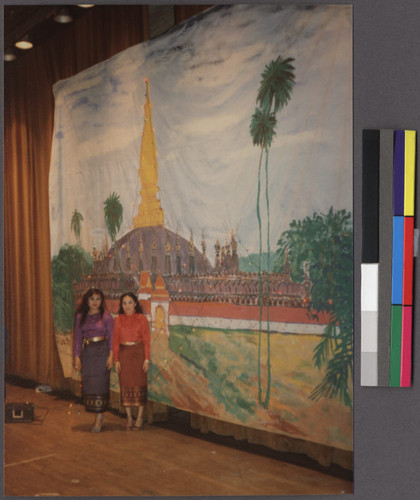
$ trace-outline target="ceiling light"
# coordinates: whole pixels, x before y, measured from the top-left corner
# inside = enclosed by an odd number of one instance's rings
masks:
[[[94,4],[78,4],[77,3],[78,7],[85,8],[90,8],[94,6]]]
[[[31,49],[33,47],[33,43],[30,40],[28,35],[26,35],[19,40],[20,41],[15,42],[15,46],[20,49],[25,50]]]
[[[58,11],[53,20],[59,23],[69,23],[73,21],[73,19],[68,9],[67,8],[63,8],[59,10]]]
[[[6,49],[4,55],[4,61],[12,61],[16,59],[16,55],[12,48],[10,47]]]

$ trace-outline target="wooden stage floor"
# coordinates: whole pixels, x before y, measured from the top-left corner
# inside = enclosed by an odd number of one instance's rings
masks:
[[[6,384],[6,403],[29,402],[35,404],[35,420],[31,423],[4,423],[4,495],[9,496],[226,496],[234,495],[241,496],[312,494],[334,494],[353,493],[353,483],[348,480],[281,460],[271,453],[266,456],[212,441],[193,434],[187,435],[161,425],[146,425],[142,432],[125,431],[125,420],[115,413],[106,413],[103,431],[97,434],[89,433],[94,416],[86,413],[78,401],[46,393],[38,393],[34,389]]]

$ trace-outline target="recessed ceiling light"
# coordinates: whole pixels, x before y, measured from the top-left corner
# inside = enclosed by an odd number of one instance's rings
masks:
[[[63,8],[59,10],[58,11],[53,20],[59,23],[69,23],[73,21],[73,17],[71,16],[70,12],[67,8]]]
[[[15,46],[20,49],[25,50],[31,49],[33,47],[33,43],[30,40],[28,35],[25,35],[25,36],[16,42],[15,41]]]
[[[12,61],[16,59],[16,55],[12,48],[10,47],[6,49],[4,55],[4,61]]]

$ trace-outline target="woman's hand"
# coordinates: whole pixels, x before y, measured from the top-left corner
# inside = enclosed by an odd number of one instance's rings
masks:
[[[144,372],[146,373],[148,372],[150,363],[149,360],[146,359],[144,362],[143,367]]]
[[[121,369],[120,363],[119,361],[115,361],[114,366],[116,373],[119,374]]]
[[[113,363],[113,352],[111,351],[107,359],[106,365],[108,370],[111,370]]]
[[[81,369],[81,360],[79,356],[75,356],[74,363],[74,367],[76,371],[80,371]]]

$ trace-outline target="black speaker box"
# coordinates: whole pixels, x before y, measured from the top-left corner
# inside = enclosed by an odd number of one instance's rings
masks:
[[[28,423],[33,422],[34,418],[34,410],[35,406],[31,403],[25,402],[27,403],[7,403],[5,406],[5,423]]]

